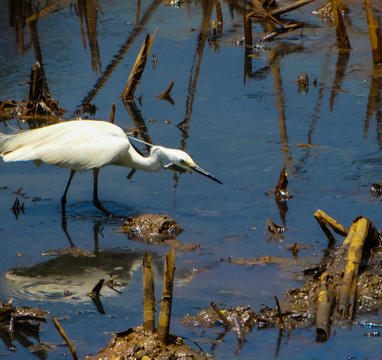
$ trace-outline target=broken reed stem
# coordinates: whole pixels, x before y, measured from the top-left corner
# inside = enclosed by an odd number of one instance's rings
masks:
[[[270,13],[271,16],[278,16],[288,12],[292,11],[310,3],[316,0],[299,0],[289,5],[273,10]]]
[[[274,296],[277,307],[277,310],[280,323],[282,326],[284,323],[284,321],[280,305],[279,301],[276,295]]]
[[[231,328],[231,324],[226,317],[220,310],[213,301],[212,303],[211,301],[210,305],[214,311],[215,311],[218,316],[222,321],[226,329],[230,329]]]
[[[172,80],[169,86],[168,86],[164,92],[157,96],[155,97],[161,99],[171,96],[170,95],[170,93],[174,85],[174,80]]]
[[[161,341],[163,345],[167,345],[168,341],[170,324],[171,316],[171,311],[173,291],[174,273],[175,268],[174,259],[174,249],[172,248],[169,253],[166,257],[163,284],[161,304],[158,322],[158,327],[157,332],[159,340]]]
[[[146,251],[143,260],[143,301],[144,323],[144,331],[146,335],[151,334],[155,332],[155,302],[154,279],[152,261],[151,255]]]
[[[52,316],[52,320],[54,325],[59,333],[66,343],[69,348],[71,353],[74,360],[78,360],[78,358],[76,352],[69,339],[62,328],[58,321],[57,321],[55,317]]]
[[[147,35],[141,47],[141,48],[131,72],[124,89],[122,93],[122,100],[132,100],[136,89],[140,82],[147,60],[150,49],[157,31],[157,28],[154,34],[151,38],[149,34]]]
[[[319,223],[320,225],[329,226],[333,229],[333,231],[339,235],[343,236],[347,236],[349,232],[349,230],[344,227],[339,223],[329,216],[324,212],[319,209],[315,212],[314,216]]]
[[[329,337],[330,331],[330,320],[332,312],[333,299],[332,288],[328,286],[330,276],[326,271],[321,275],[320,282],[320,288],[318,297],[317,301],[316,322],[316,337],[317,341],[322,342],[326,341]]]
[[[251,13],[244,15],[244,32],[245,44],[247,47],[251,47],[253,43],[252,34],[252,28]]]
[[[344,318],[352,319],[354,309],[354,305],[357,283],[359,266],[362,258],[363,246],[369,230],[370,221],[362,217],[361,217],[353,223],[345,240],[344,245],[348,244],[349,246],[347,257],[347,260],[341,285],[339,289],[338,301],[340,314]]]
[[[368,29],[371,46],[373,59],[374,64],[382,63],[382,41],[381,30],[377,18],[373,17],[370,7],[369,0],[365,0],[365,3],[367,19]]]
[[[115,103],[112,103],[112,106],[110,114],[110,123],[114,124],[115,118],[115,112],[116,108]]]
[[[217,18],[218,24],[219,26],[219,24],[223,24],[223,19],[221,5],[220,0],[215,0],[215,5]]]
[[[336,26],[336,34],[338,47],[341,49],[351,49],[351,47],[349,39],[347,33],[346,28],[341,11],[340,3],[339,0],[330,0],[332,8],[332,11],[334,18]]]

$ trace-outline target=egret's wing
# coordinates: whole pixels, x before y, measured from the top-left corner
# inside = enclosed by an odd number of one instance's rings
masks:
[[[13,135],[6,135],[7,137],[2,143],[0,149],[2,153],[4,161],[8,162],[17,161],[40,160],[53,165],[78,170],[84,170],[96,167],[101,167],[116,162],[122,155],[128,151],[130,147],[130,143],[123,131],[118,127],[105,122],[89,121],[71,121],[33,130],[23,132]]]

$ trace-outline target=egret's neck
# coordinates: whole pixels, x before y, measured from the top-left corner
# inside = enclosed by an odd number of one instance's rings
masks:
[[[162,149],[162,147],[158,146],[152,146],[149,156],[145,157],[142,156],[138,153],[131,147],[128,155],[130,159],[126,159],[127,161],[122,165],[139,170],[154,172],[158,171],[162,168],[163,164],[164,155]]]

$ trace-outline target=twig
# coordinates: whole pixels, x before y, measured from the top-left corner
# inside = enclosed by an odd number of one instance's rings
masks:
[[[66,343],[69,348],[71,353],[74,360],[78,360],[78,358],[76,352],[69,339],[62,328],[58,321],[52,315],[52,320],[57,330]]]
[[[223,322],[226,329],[230,329],[232,327],[231,324],[226,317],[220,310],[213,301],[212,303],[211,301],[210,305],[212,308],[216,313],[222,321]]]

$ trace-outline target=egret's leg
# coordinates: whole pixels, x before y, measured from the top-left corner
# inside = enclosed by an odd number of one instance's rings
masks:
[[[96,207],[105,214],[109,217],[112,217],[112,215],[109,211],[105,209],[101,203],[98,198],[98,176],[100,169],[96,168],[94,168],[93,171],[94,182],[93,193],[93,203],[95,207]]]
[[[72,179],[74,176],[76,172],[76,170],[71,170],[68,182],[65,189],[64,193],[61,199],[62,210],[62,214],[65,214],[66,196],[71,183]]]

